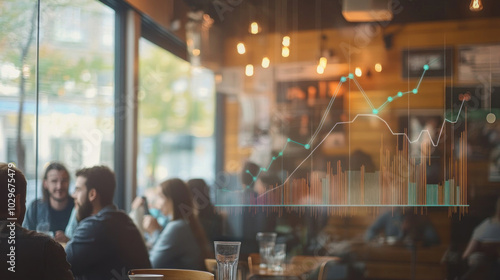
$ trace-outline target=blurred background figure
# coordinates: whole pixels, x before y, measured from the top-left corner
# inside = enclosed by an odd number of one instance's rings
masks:
[[[162,191],[160,195],[162,202],[161,210],[165,216],[171,216],[171,221],[167,223],[153,247],[150,251],[150,258],[153,268],[168,268],[185,269],[204,270],[204,259],[210,257],[205,233],[197,217],[194,212],[193,198],[187,185],[180,179],[175,178],[162,182],[160,185]]]
[[[410,245],[420,244],[423,246],[430,246],[439,244],[440,240],[435,228],[426,216],[416,214],[410,210],[402,208],[395,208],[397,209],[387,211],[379,216],[375,221],[367,230],[364,237],[365,241],[373,241],[380,236],[382,241],[389,243],[402,243]]]
[[[162,205],[159,197],[161,193],[161,189],[159,186],[154,188],[150,188],[145,192],[143,196],[137,196],[132,203],[129,215],[141,233],[145,242],[147,247],[151,249],[165,226],[169,222],[170,218],[164,215],[161,210]]]
[[[209,187],[203,179],[192,179],[187,182],[187,184],[193,196],[194,209],[203,228],[206,234],[209,244],[209,248],[213,248],[213,241],[221,240],[222,235],[223,223],[223,217],[219,214],[217,212],[210,199],[210,194]]]
[[[23,226],[28,229],[46,233],[54,237],[58,242],[67,242],[69,239],[64,232],[70,220],[74,206],[74,199],[68,195],[70,180],[69,172],[63,164],[56,162],[51,162],[45,169],[43,179],[43,195],[42,199],[35,200],[30,205],[27,210]]]
[[[496,201],[496,205],[494,215],[486,219],[474,229],[472,236],[467,247],[462,256],[462,258],[468,262],[469,270],[463,275],[461,279],[500,279],[500,262],[499,258],[500,248],[500,195]]]

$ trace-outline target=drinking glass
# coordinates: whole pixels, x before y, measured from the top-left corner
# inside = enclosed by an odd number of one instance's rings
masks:
[[[277,237],[277,233],[271,232],[259,232],[256,237],[258,242],[259,242],[259,250],[261,261],[260,267],[265,269],[268,265],[269,260],[268,260],[271,253],[275,245],[276,237]]]
[[[54,237],[54,233],[51,231],[50,230],[50,224],[46,222],[42,222],[44,223],[39,223],[36,228],[36,230],[37,232],[45,234],[51,237]]]
[[[286,256],[286,244],[276,244],[273,249],[269,257],[269,269],[275,271],[281,271],[283,270],[283,266]]]
[[[241,242],[234,242],[214,241],[215,249],[215,254],[217,265],[217,280],[236,280],[237,274],[237,267]]]

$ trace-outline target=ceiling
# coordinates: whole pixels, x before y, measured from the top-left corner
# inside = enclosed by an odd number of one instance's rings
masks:
[[[226,36],[242,36],[248,33],[249,22],[256,21],[262,26],[264,32],[277,32],[284,33],[299,30],[308,30],[347,27],[359,24],[347,22],[342,15],[342,0],[184,0],[192,10],[202,10],[211,15],[217,25],[223,29]],[[419,22],[495,17],[500,17],[500,0],[482,0],[484,8],[481,12],[471,12],[469,8],[470,0],[393,0],[394,18],[389,24],[401,24]]]

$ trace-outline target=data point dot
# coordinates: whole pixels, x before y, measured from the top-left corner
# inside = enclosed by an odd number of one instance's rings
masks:
[[[419,93],[418,92],[418,90],[416,89],[414,89],[411,91],[415,94]]]
[[[391,102],[393,101],[393,98],[392,97],[388,97],[388,101]]]
[[[378,114],[378,110],[376,109],[374,109],[372,110],[373,114]]]
[[[352,73],[348,75],[349,79],[353,79],[354,77],[354,75]]]
[[[403,93],[401,92],[399,92],[397,93],[398,97],[402,97]]]
[[[486,118],[487,122],[491,124],[495,122],[496,121],[496,117],[495,114],[491,113],[489,113]]]
[[[340,81],[343,82],[347,81],[346,80],[346,77],[341,77]]]
[[[429,68],[429,66],[427,64],[423,66],[424,71],[425,70],[428,70]]]
[[[309,143],[308,145],[307,143],[304,147],[306,148],[304,149],[309,149],[310,147]]]

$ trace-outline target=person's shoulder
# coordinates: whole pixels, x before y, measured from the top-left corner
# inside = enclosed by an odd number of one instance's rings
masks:
[[[189,224],[183,219],[177,219],[179,220],[175,220],[168,222],[165,228],[167,229],[174,230],[181,229],[187,227],[189,227]]]
[[[177,235],[185,235],[186,233],[186,229],[189,228],[189,224],[183,219],[177,219],[179,220],[174,220],[167,223],[167,224],[162,232],[162,235],[170,235],[168,236]]]
[[[41,199],[36,199],[30,202],[28,208],[28,209],[32,209],[36,207],[43,207],[47,205],[47,204],[44,200],[40,198]]]
[[[487,217],[489,218],[484,219],[476,228],[477,229],[481,229],[485,227],[489,227],[491,224],[491,218]]]

